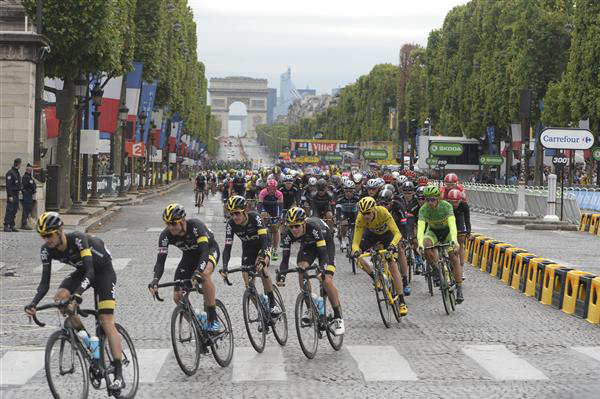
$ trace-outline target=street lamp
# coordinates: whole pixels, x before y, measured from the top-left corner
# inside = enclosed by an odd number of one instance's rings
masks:
[[[141,158],[139,161],[139,172],[138,191],[142,190],[144,186],[143,181],[145,179],[141,178],[146,175],[143,172],[144,163],[145,159]],[[140,138],[143,142],[144,138],[145,130],[145,125],[147,118],[147,116],[145,112],[141,112],[139,115],[140,127]]]
[[[73,181],[74,190],[72,191],[73,195],[73,199],[71,207],[67,213],[81,213],[83,210],[81,203],[81,184],[80,161],[81,124],[81,117],[80,113],[83,108],[83,104],[87,93],[87,80],[84,74],[79,74],[74,81],[74,90],[77,101],[76,104],[77,126],[77,130],[75,148],[75,154],[73,155],[74,161],[73,167],[75,175]]]
[[[125,136],[127,120],[129,110],[124,104],[119,110],[119,119],[122,125],[121,136],[121,149],[120,172],[120,181],[118,197],[126,197],[125,186]]]
[[[94,129],[99,131],[99,119],[100,113],[99,108],[102,103],[103,91],[100,86],[99,82],[96,82],[91,92],[92,100],[94,107],[93,115]],[[88,205],[95,205],[99,204],[99,200],[97,192],[98,168],[98,154],[96,153],[92,155],[92,182],[91,193],[90,197],[88,201]],[[87,169],[86,171],[86,177],[87,175]]]

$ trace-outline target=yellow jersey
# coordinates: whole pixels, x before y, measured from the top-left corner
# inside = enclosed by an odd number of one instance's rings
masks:
[[[382,235],[390,231],[394,234],[394,237],[391,244],[396,246],[401,241],[402,236],[390,212],[384,206],[375,206],[374,208],[375,216],[370,223],[363,219],[363,214],[359,212],[356,219],[355,228],[352,246],[352,251],[356,251],[359,250],[360,242],[362,238],[364,229],[366,229],[371,232],[378,235]]]

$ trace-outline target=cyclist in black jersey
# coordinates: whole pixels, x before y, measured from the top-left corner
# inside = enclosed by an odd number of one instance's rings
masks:
[[[195,180],[196,203],[195,206],[197,207],[202,206],[204,199],[205,192],[206,188],[206,178],[203,173],[198,173]]]
[[[283,206],[282,215],[285,215],[288,210],[295,206],[299,205],[300,194],[300,190],[293,185],[293,178],[287,174],[284,178],[283,185],[279,189],[283,195]],[[286,222],[282,221],[281,225],[284,226]]]
[[[307,218],[304,210],[299,207],[293,207],[286,213],[286,221],[287,227],[282,236],[282,249],[283,255],[279,270],[285,272],[288,268],[291,244],[297,241],[301,244],[296,260],[298,268],[308,268],[318,257],[319,261],[319,274],[331,303],[334,313],[334,335],[343,335],[345,331],[342,317],[338,291],[333,282],[333,276],[335,272],[335,248],[332,231],[328,227],[321,219],[315,217]],[[285,282],[284,275],[280,275],[278,286],[284,286]],[[303,287],[303,278],[299,273],[299,286]]]
[[[354,225],[358,211],[358,207],[357,204],[360,199],[358,195],[356,195],[354,191],[355,187],[355,183],[351,180],[347,180],[344,184],[344,193],[336,199],[336,218],[340,226],[340,233],[342,240],[342,245],[341,243],[342,250],[346,249],[350,245],[348,235],[348,230],[349,226]]]
[[[37,305],[48,292],[50,283],[52,259],[73,266],[76,270],[67,276],[60,285],[54,297],[54,301],[64,301],[71,300],[70,310],[82,302],[82,293],[90,287],[94,287],[95,305],[99,315],[98,319],[104,331],[107,335],[115,369],[115,378],[110,385],[110,390],[118,391],[126,387],[122,375],[122,348],[120,336],[115,326],[114,310],[116,305],[115,296],[116,275],[112,265],[111,253],[106,248],[104,242],[100,239],[81,232],[65,233],[63,229],[64,224],[57,212],[45,212],[39,217],[36,228],[41,237],[45,240],[45,244],[41,247],[42,277],[35,296],[30,304],[25,307],[25,312],[31,316],[35,315]],[[75,329],[81,331],[86,329],[77,315],[71,318]]]
[[[222,275],[226,279],[234,235],[238,237],[242,242],[242,256],[241,267],[247,267],[256,266],[257,270],[260,274],[265,294],[268,296],[272,315],[278,315],[282,312],[277,305],[274,297],[271,278],[268,272],[268,268],[270,261],[270,256],[269,243],[266,229],[263,224],[260,215],[256,212],[246,211],[246,199],[241,196],[234,196],[229,198],[227,205],[231,218],[226,225],[225,234],[225,245],[223,253],[223,262]],[[244,282],[247,288],[248,282],[248,274],[244,271],[243,276]]]
[[[310,200],[312,212],[312,216],[320,218],[324,220],[332,231],[335,229],[333,218],[335,203],[335,199],[332,193],[327,188],[327,182],[323,179],[318,179],[315,192],[310,196]]]
[[[186,214],[183,206],[173,203],[167,206],[163,213],[163,219],[167,226],[161,233],[159,237],[157,258],[154,268],[154,276],[149,288],[152,294],[156,293],[158,284],[164,272],[164,267],[168,252],[168,245],[174,245],[182,251],[182,257],[173,276],[175,280],[190,279],[202,281],[204,300],[207,307],[208,320],[207,331],[214,333],[219,333],[223,331],[223,326],[217,321],[216,306],[216,289],[211,276],[217,265],[220,255],[220,250],[213,233],[204,223],[197,219],[186,219]],[[173,294],[173,299],[176,304],[180,303],[182,296],[180,289],[176,287]]]
[[[420,206],[416,196],[414,184],[410,181],[405,181],[402,185],[401,189],[402,191],[402,195],[400,202],[406,213],[407,222],[406,227],[406,237],[411,243],[414,251],[415,259],[415,274],[419,275],[422,273],[424,265],[422,256],[418,251],[418,247],[416,239],[416,227]]]
[[[231,181],[229,191],[229,196],[238,195],[245,196],[246,190],[246,180],[242,171],[238,171]]]
[[[456,221],[458,234],[459,250],[459,259],[461,263],[461,266],[464,266],[466,240],[470,238],[471,232],[470,211],[469,206],[466,200],[466,194],[458,189],[451,189],[446,196],[446,200],[452,204]]]

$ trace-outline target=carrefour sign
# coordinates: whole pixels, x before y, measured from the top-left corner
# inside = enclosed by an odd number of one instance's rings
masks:
[[[594,143],[594,138],[592,134],[589,130],[585,129],[555,128],[547,128],[542,131],[540,137],[541,144],[544,148],[553,149],[585,150],[591,148]]]

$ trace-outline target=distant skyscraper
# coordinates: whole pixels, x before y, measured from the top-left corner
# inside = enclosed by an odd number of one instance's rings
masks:
[[[272,124],[274,120],[273,114],[275,108],[277,104],[277,89],[275,88],[268,88],[267,101],[267,124]]]
[[[302,98],[305,95],[316,95],[316,90],[308,88],[299,90],[296,88],[291,79],[291,69],[288,67],[287,71],[282,74],[280,78],[280,87],[279,96],[277,99],[277,104],[273,113],[273,121],[279,116],[284,116],[288,114],[288,108],[293,104],[294,100]]]

